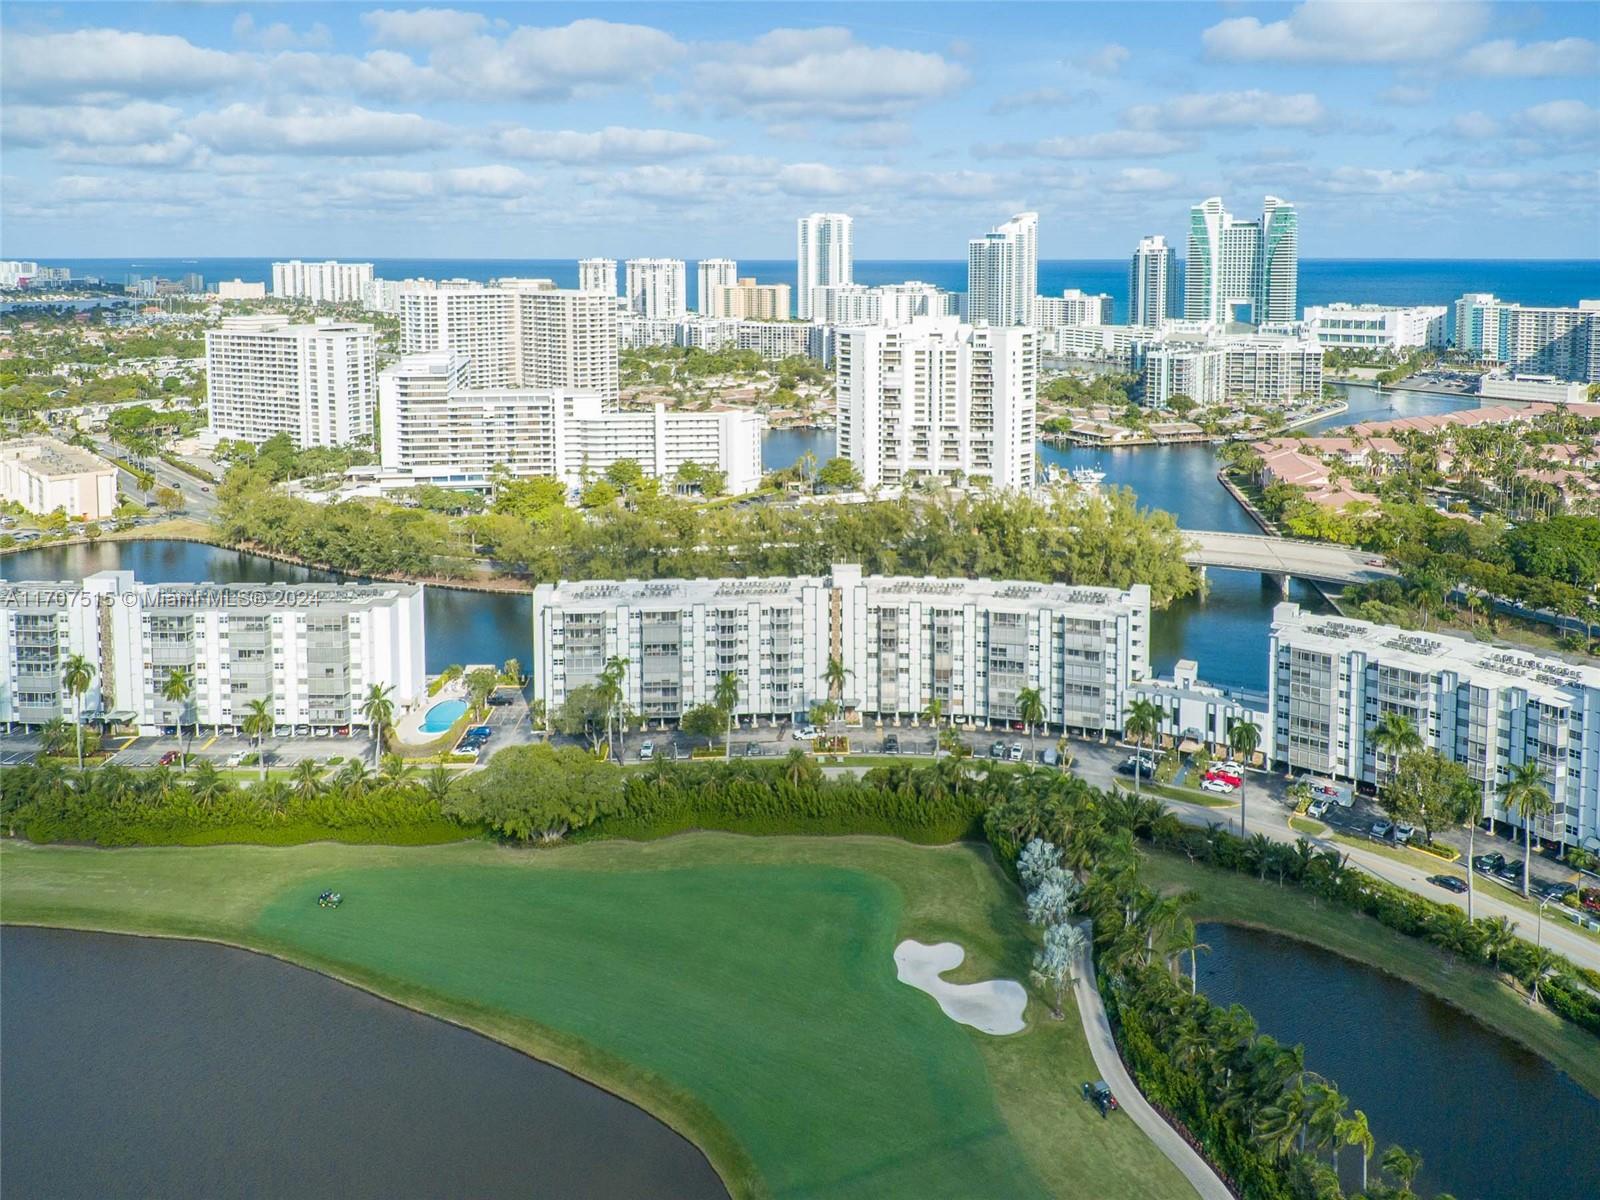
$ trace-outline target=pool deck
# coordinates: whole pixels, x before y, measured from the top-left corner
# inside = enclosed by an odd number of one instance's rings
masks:
[[[428,712],[438,705],[453,700],[466,701],[466,689],[461,680],[455,680],[441,688],[437,694],[427,697],[412,710],[399,717],[394,726],[393,735],[396,741],[407,746],[421,746],[438,739],[447,730],[427,731],[421,729]]]

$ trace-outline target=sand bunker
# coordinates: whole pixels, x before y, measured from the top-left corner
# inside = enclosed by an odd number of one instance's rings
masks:
[[[1018,983],[1010,980],[994,980],[970,984],[952,984],[940,978],[942,974],[959,966],[965,958],[963,947],[947,942],[929,946],[908,938],[896,947],[894,956],[899,980],[931,995],[950,1019],[993,1035],[1011,1034],[1024,1029],[1023,1015],[1027,1000],[1026,990]]]

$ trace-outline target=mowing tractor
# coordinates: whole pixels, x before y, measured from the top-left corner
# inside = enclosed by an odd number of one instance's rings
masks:
[[[1103,1079],[1094,1083],[1084,1082],[1082,1086],[1082,1094],[1085,1100],[1091,1101],[1099,1110],[1103,1118],[1107,1118],[1110,1113],[1118,1110],[1118,1104],[1108,1085]]]
[[[328,908],[338,908],[342,902],[342,894],[329,890],[325,890],[319,894],[318,899],[319,907]]]

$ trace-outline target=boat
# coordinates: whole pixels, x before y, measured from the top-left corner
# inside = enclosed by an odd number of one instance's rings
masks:
[[[1104,481],[1107,473],[1094,468],[1081,466],[1071,469],[1071,477],[1075,483],[1087,485],[1096,485]]]

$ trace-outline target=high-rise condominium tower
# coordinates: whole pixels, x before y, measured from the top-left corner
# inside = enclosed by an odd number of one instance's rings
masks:
[[[635,315],[651,320],[675,320],[686,315],[686,265],[682,259],[632,259],[626,261],[626,283],[628,307]]]
[[[617,263],[615,259],[603,258],[590,258],[579,260],[579,291],[596,292],[615,298],[617,294]]]
[[[803,320],[812,316],[812,288],[851,283],[853,279],[852,217],[841,213],[814,213],[799,219],[797,229],[797,314]]]
[[[1132,258],[1130,270],[1128,325],[1159,327],[1163,321],[1181,316],[1178,291],[1178,267],[1175,253],[1161,234],[1141,238]]]
[[[1297,315],[1297,214],[1293,204],[1268,195],[1261,218],[1238,220],[1224,208],[1220,197],[1209,198],[1191,210],[1184,314],[1187,319],[1224,322],[1235,318],[1237,306],[1248,305],[1253,323],[1294,320]]]
[[[1034,298],[1037,294],[1037,214],[1030,212],[1016,215],[987,234],[969,242],[968,308],[970,320],[975,324],[1020,325],[1029,323]]]
[[[719,288],[737,286],[737,264],[735,260],[719,258],[720,259],[700,260],[697,264],[697,296],[696,311],[702,315],[713,315],[713,297]]]

